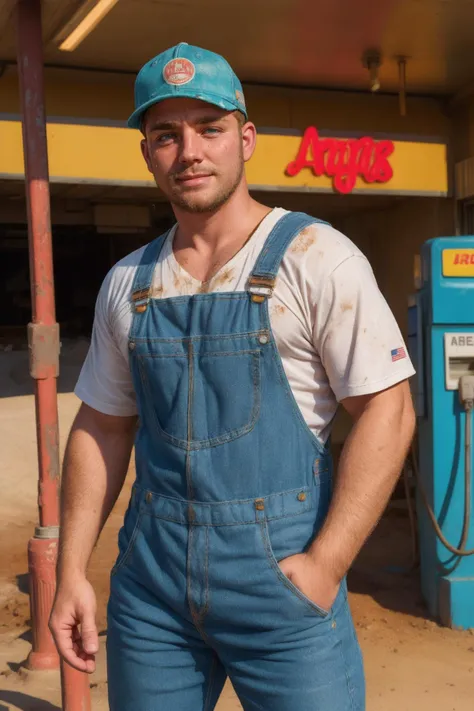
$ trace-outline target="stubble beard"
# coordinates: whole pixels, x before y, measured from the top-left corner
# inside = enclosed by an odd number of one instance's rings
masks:
[[[240,184],[244,173],[244,163],[243,156],[239,163],[239,169],[231,185],[221,186],[220,190],[207,201],[200,201],[198,196],[188,195],[176,194],[171,191],[168,198],[173,206],[192,214],[214,213],[226,203],[236,191]]]

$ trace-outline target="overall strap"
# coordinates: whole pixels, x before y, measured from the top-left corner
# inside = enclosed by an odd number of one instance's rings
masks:
[[[140,313],[145,311],[149,302],[151,289],[156,265],[163,246],[171,230],[149,243],[144,251],[141,261],[136,270],[132,288],[131,298],[135,312]]]
[[[296,236],[305,228],[316,223],[328,224],[323,221],[300,212],[290,212],[282,217],[273,228],[269,235],[250,275],[248,291],[250,292],[252,301],[259,303],[264,302],[266,298],[271,296],[275,285],[277,273],[285,253],[287,249]]]

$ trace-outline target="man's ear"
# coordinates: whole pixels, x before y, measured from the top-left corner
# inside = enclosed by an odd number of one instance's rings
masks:
[[[252,156],[255,150],[256,145],[257,133],[255,125],[251,122],[248,122],[243,125],[242,130],[242,140],[244,161],[247,162]]]

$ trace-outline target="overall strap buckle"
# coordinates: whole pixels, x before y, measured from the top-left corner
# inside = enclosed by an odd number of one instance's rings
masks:
[[[271,298],[276,284],[276,277],[259,275],[254,274],[249,278],[248,285],[248,290],[251,296],[251,300],[256,303],[263,303],[267,298]]]
[[[149,302],[150,292],[149,287],[144,289],[140,289],[132,293],[131,298],[136,313],[142,313],[146,311]]]
[[[151,297],[151,292],[154,274],[157,262],[166,239],[170,232],[170,229],[165,234],[157,238],[148,244],[144,251],[140,262],[136,270],[131,290],[131,296],[132,308],[135,313],[141,313],[145,312]]]

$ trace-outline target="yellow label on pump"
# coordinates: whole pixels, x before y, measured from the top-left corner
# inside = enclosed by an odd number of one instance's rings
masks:
[[[459,248],[455,249],[444,249],[442,253],[442,272],[444,277],[474,277],[474,249],[463,248]]]

